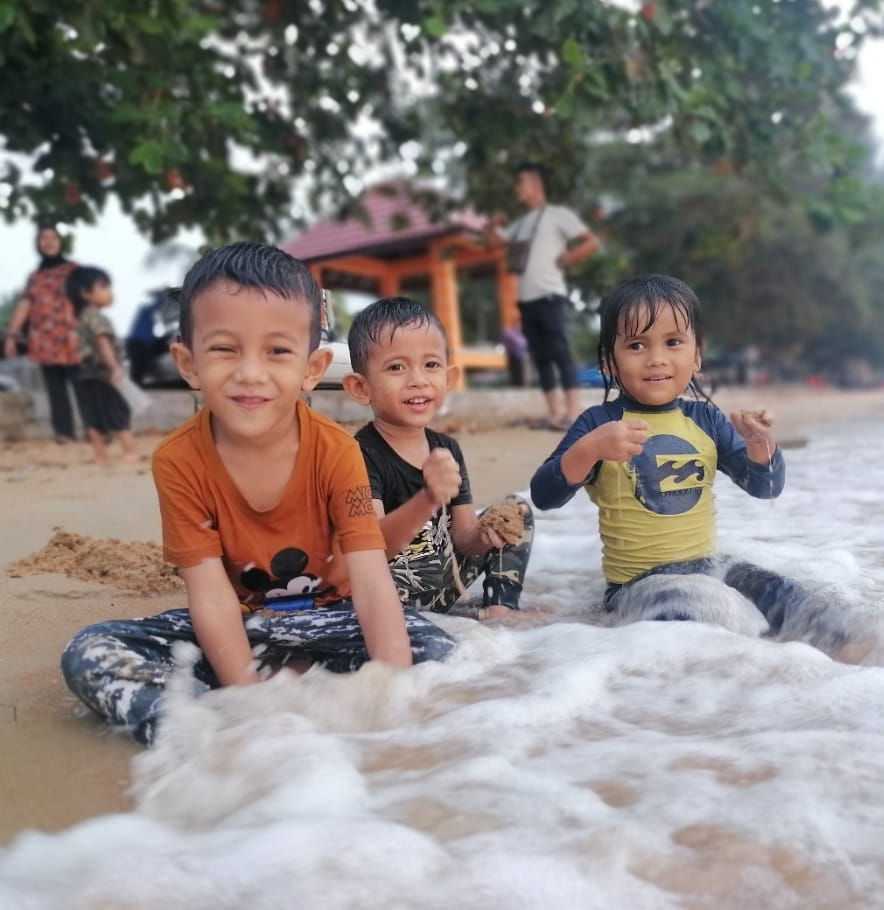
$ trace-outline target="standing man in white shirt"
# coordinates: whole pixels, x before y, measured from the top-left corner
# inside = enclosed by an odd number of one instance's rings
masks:
[[[596,252],[599,247],[598,239],[575,213],[566,207],[548,204],[546,194],[547,179],[544,166],[533,162],[523,162],[516,169],[515,197],[528,211],[509,225],[502,214],[489,217],[485,231],[485,242],[490,247],[506,245],[509,270],[518,274],[518,301],[522,326],[546,401],[549,429],[566,430],[582,411],[577,373],[567,338],[566,319],[568,303],[564,273],[566,269]]]

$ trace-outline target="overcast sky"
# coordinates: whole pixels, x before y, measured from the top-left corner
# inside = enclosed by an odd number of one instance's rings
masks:
[[[145,263],[151,249],[148,241],[139,235],[133,225],[121,212],[115,201],[111,201],[99,223],[94,226],[84,226],[76,228],[73,256],[80,263],[97,265],[107,270],[113,278],[116,300],[110,314],[120,335],[125,335],[137,306],[146,299],[150,289],[158,286],[181,283],[183,265],[180,259],[150,266]],[[864,46],[858,69],[858,81],[854,89],[858,107],[872,116],[879,149],[878,161],[884,161],[884,65],[884,41],[868,41]],[[26,275],[36,266],[33,225],[29,222],[10,225],[0,221],[0,295],[4,296],[22,288]],[[198,232],[192,230],[178,239],[195,248],[202,240]]]

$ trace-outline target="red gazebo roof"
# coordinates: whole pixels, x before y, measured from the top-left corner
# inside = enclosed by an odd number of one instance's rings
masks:
[[[302,261],[310,263],[346,255],[373,255],[382,258],[397,258],[425,251],[429,240],[464,231],[478,234],[484,227],[485,217],[471,210],[457,211],[440,220],[434,220],[430,212],[415,199],[408,184],[400,182],[372,186],[359,197],[358,204],[362,211],[362,217],[357,215],[340,220],[331,218],[321,221],[281,245],[284,250]]]

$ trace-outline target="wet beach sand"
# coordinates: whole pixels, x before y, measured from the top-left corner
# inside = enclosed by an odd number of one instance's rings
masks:
[[[0,513],[4,517],[0,539],[0,747],[0,843],[7,844],[23,829],[57,831],[92,816],[129,809],[129,762],[139,749],[124,736],[112,734],[69,695],[57,668],[60,651],[78,628],[101,619],[150,614],[183,604],[182,582],[160,558],[160,523],[148,458],[163,433],[139,433],[142,462],[95,465],[86,444],[61,447],[45,440],[0,443]],[[526,491],[531,474],[554,447],[560,435],[475,412],[466,417],[455,408],[436,425],[457,436],[465,453],[476,505],[481,507],[511,491]],[[776,435],[785,449],[802,445],[805,431],[835,419],[866,416],[871,422],[883,419],[884,390],[844,391],[791,386],[720,390],[714,398],[723,410],[768,408],[776,414]],[[601,400],[599,391],[586,390],[585,404]]]

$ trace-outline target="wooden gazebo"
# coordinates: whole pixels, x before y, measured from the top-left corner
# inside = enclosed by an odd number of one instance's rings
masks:
[[[306,263],[320,286],[330,290],[358,291],[378,297],[405,294],[418,289],[427,290],[430,304],[446,329],[454,363],[460,366],[462,378],[468,369],[505,367],[505,358],[497,345],[471,346],[464,345],[459,297],[459,277],[493,276],[501,329],[510,327],[517,319],[516,278],[506,271],[503,250],[488,250],[480,240],[485,218],[467,209],[435,221],[403,181],[372,186],[359,198],[359,215],[342,219],[325,219],[282,245],[283,249]]]

